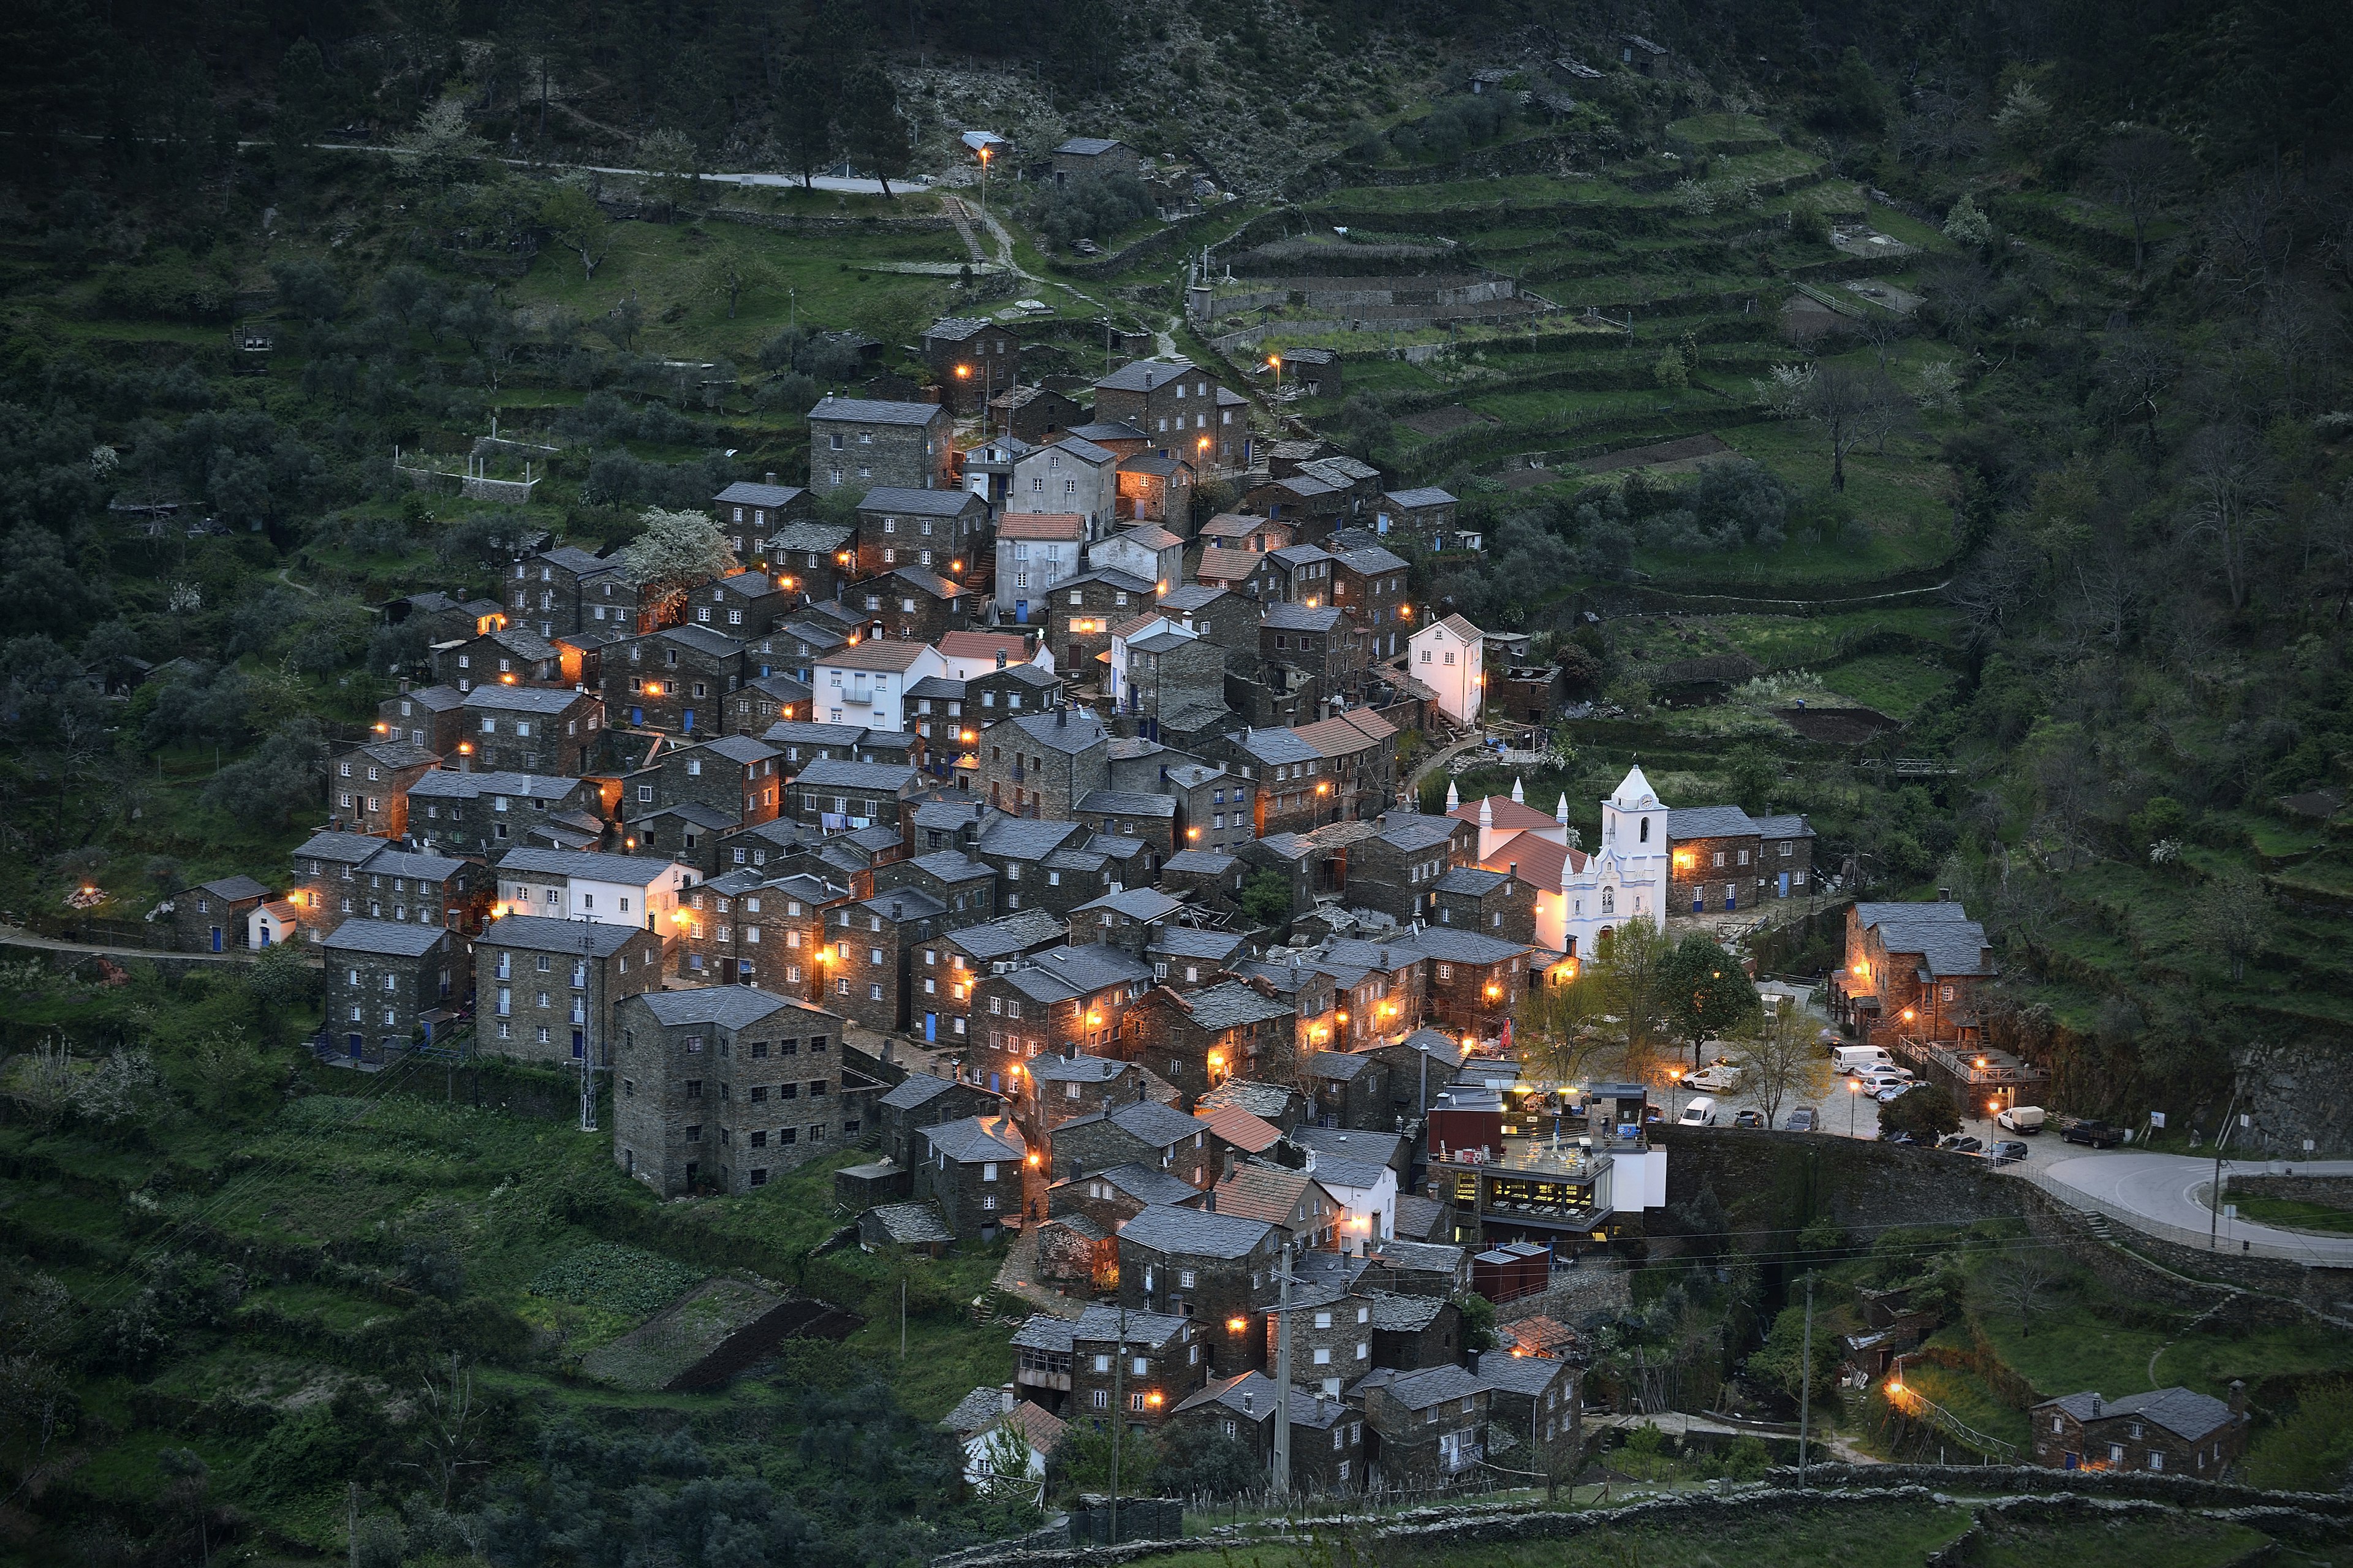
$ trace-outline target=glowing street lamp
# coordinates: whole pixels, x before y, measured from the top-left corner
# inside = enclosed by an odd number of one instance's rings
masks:
[[[1855,1121],[1855,1107],[1859,1100],[1862,1085],[1859,1079],[1850,1077],[1846,1082],[1850,1094],[1850,1134],[1851,1138],[1856,1135]]]

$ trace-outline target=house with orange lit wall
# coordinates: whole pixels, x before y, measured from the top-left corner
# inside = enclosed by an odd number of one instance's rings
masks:
[[[1852,1027],[1862,1043],[1888,1046],[1898,1037],[1968,1044],[1982,1038],[1981,990],[2000,973],[1982,924],[1968,918],[1960,901],[1940,900],[1916,902],[1859,902],[1847,911],[1845,964],[1831,979],[1832,1016]]]

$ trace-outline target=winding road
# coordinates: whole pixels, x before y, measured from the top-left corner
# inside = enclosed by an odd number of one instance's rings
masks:
[[[2077,1206],[2097,1210],[2120,1224],[2187,1246],[2206,1247],[2211,1231],[2219,1250],[2325,1266],[2353,1267],[2353,1235],[2335,1236],[2288,1230],[2228,1216],[2215,1220],[2207,1197],[2216,1167],[2210,1158],[2120,1151],[2057,1160],[2027,1177]],[[2225,1161],[2225,1175],[2265,1175],[2291,1169],[2305,1175],[2353,1176],[2353,1161],[2274,1162]]]

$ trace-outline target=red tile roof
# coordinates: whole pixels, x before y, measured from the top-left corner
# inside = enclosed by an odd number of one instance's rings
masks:
[[[1084,534],[1084,519],[1082,514],[1025,513],[1008,513],[1000,516],[997,526],[997,535],[1000,539],[1069,542],[1082,541]]]

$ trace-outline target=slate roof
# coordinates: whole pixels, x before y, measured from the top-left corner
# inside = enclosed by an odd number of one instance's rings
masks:
[[[966,1439],[992,1428],[1008,1415],[1008,1392],[994,1385],[985,1385],[972,1390],[936,1425]]]
[[[751,764],[781,755],[778,749],[755,738],[739,732],[713,739],[682,750],[700,750],[727,758],[739,763]]]
[[[1422,1240],[1436,1232],[1443,1218],[1444,1205],[1435,1200],[1413,1194],[1400,1194],[1397,1199],[1394,1213],[1394,1226],[1398,1237]]]
[[[1450,817],[1392,811],[1380,817],[1378,837],[1385,842],[1409,853],[1431,848],[1450,842],[1455,831],[1455,820]]]
[[[1165,613],[1182,614],[1188,611],[1196,613],[1213,605],[1221,598],[1237,598],[1229,590],[1215,584],[1194,583],[1173,587],[1158,599],[1158,607]]]
[[[1362,547],[1340,552],[1335,558],[1352,571],[1368,575],[1408,568],[1408,563],[1382,547]]]
[[[323,946],[332,951],[361,952],[390,956],[420,957],[433,950],[449,933],[438,926],[365,919],[346,919],[324,939]]]
[[[902,1245],[950,1243],[956,1239],[936,1204],[926,1201],[877,1205],[861,1215],[861,1223],[871,1218],[891,1241]]]
[[[1426,927],[1412,936],[1412,944],[1430,956],[1441,961],[1476,964],[1491,964],[1526,952],[1525,945],[1478,933],[1444,927]]]
[[[1761,837],[1767,838],[1785,838],[1811,837],[1816,836],[1803,814],[1757,817],[1753,819],[1757,830]]]
[[[1317,1152],[1319,1159],[1326,1155],[1354,1163],[1391,1166],[1404,1141],[1402,1134],[1377,1131],[1336,1129],[1302,1125],[1290,1134],[1293,1142]]]
[[[1080,811],[1115,815],[1173,818],[1177,803],[1172,795],[1107,790],[1093,790],[1082,796],[1076,806]]]
[[[267,898],[269,890],[266,885],[248,876],[240,874],[199,885],[202,890],[231,902],[247,900]],[[449,862],[454,868],[456,862]]]
[[[1195,1025],[1208,1030],[1223,1030],[1250,1024],[1271,1021],[1291,1016],[1290,1006],[1267,997],[1239,980],[1224,982],[1184,996]]]
[[[1229,1259],[1246,1258],[1265,1241],[1272,1227],[1265,1221],[1165,1205],[1148,1206],[1129,1222],[1120,1233],[1122,1241],[1160,1252]]]
[[[787,551],[813,551],[827,553],[837,552],[855,536],[855,529],[849,525],[803,520],[787,524],[772,534],[768,542],[773,548]]]
[[[1557,1380],[1568,1373],[1567,1363],[1562,1360],[1491,1352],[1481,1357],[1477,1381],[1489,1388],[1531,1396],[1540,1396]]]
[[[438,768],[421,776],[410,788],[411,797],[471,799],[485,795],[503,795],[529,799],[561,799],[579,786],[579,779],[508,772],[462,772]]]
[[[1235,857],[1222,851],[1204,849],[1182,850],[1163,861],[1163,870],[1219,876],[1231,869],[1240,863]]]
[[[1428,1055],[1451,1068],[1460,1066],[1464,1058],[1454,1037],[1438,1029],[1419,1028],[1401,1038],[1398,1044],[1406,1048]]]
[[[1138,440],[1148,439],[1145,433],[1122,422],[1111,421],[1097,421],[1071,427],[1066,433],[1066,439],[1059,445],[1069,446],[1072,440],[1085,441],[1090,444],[1109,440]]]
[[[917,771],[910,765],[862,763],[828,758],[808,763],[794,781],[795,787],[810,786],[877,791],[893,794],[919,777]]]
[[[895,921],[931,919],[946,912],[948,905],[932,894],[915,887],[900,887],[861,900],[862,906],[876,914]]]
[[[736,480],[729,485],[712,498],[715,503],[744,504],[772,508],[785,507],[807,491],[801,487],[781,486]]]
[[[1199,1201],[1202,1194],[1185,1181],[1167,1173],[1132,1161],[1071,1179],[1105,1182],[1124,1194],[1148,1205],[1178,1206]]]
[[[1025,1139],[1008,1117],[1001,1115],[991,1117],[973,1117],[922,1129],[922,1135],[934,1150],[960,1163],[1020,1162],[1028,1152]]]
[[[1048,949],[1037,956],[1037,966],[1085,994],[1113,985],[1142,983],[1151,978],[1149,967],[1124,949],[1100,942]]]
[[[1066,140],[1054,150],[1056,153],[1081,156],[1092,156],[1099,155],[1123,144],[1117,139],[1075,136]]]
[[[1261,763],[1268,765],[1322,761],[1321,753],[1290,729],[1248,729],[1229,738],[1240,749]]]
[[[975,498],[965,491],[952,489],[925,489],[908,487],[878,486],[869,489],[857,506],[860,513],[887,513],[952,518],[959,515]]]
[[[965,342],[995,323],[985,318],[946,317],[937,321],[925,330],[923,335],[926,338],[946,342]]]
[[[1483,641],[1484,633],[1458,614],[1450,614],[1440,620],[1437,624],[1443,626],[1462,641],[1468,643]]]
[[[673,991],[656,991],[640,994],[638,999],[650,1009],[659,1022],[667,1026],[686,1024],[709,1024],[733,1029],[743,1028],[786,1009],[806,1016],[811,1023],[834,1023],[831,1016],[806,1004],[754,987],[740,984]]]
[[[928,425],[934,418],[944,416],[941,405],[825,396],[808,411],[807,418],[848,422],[862,422],[881,425]]]
[[[1354,1081],[1370,1067],[1378,1065],[1369,1058],[1335,1051],[1318,1051],[1311,1055],[1304,1066],[1305,1072],[1312,1077],[1343,1082]]]
[[[1670,809],[1667,814],[1667,834],[1670,840],[1754,836],[1757,831],[1757,824],[1737,805],[1714,805]]]
[[[865,727],[849,724],[834,724],[803,721],[778,721],[763,732],[763,739],[775,745],[793,743],[834,745],[852,747],[867,734]]]
[[[1129,1102],[1106,1112],[1099,1112],[1061,1124],[1066,1128],[1104,1121],[1155,1148],[1168,1149],[1206,1131],[1202,1122],[1153,1100]]]
[[[1450,1303],[1442,1297],[1409,1296],[1375,1291],[1366,1293],[1363,1298],[1371,1309],[1371,1327],[1383,1331],[1416,1332],[1425,1329],[1440,1315]]]
[[[880,1099],[879,1105],[896,1110],[914,1110],[929,1102],[955,1086],[955,1081],[926,1073],[913,1073]]]
[[[484,943],[555,953],[580,954],[585,939],[591,957],[609,957],[640,931],[636,928],[599,922],[571,921],[518,914],[506,916],[490,923],[479,940]]]
[[[1378,1187],[1386,1175],[1394,1183],[1394,1172],[1387,1165],[1366,1160],[1329,1155],[1319,1152],[1313,1162],[1312,1173],[1329,1187],[1342,1187],[1362,1191]]]
[[[388,846],[390,841],[376,836],[343,831],[322,831],[313,835],[292,851],[294,858],[327,859],[358,864]],[[266,893],[268,889],[257,886],[258,893]]]
[[[1073,1340],[1094,1342],[1120,1340],[1152,1346],[1163,1345],[1185,1333],[1191,1321],[1181,1316],[1151,1312],[1090,1303],[1073,1326]]]
[[[1069,1057],[1048,1054],[1031,1059],[1028,1067],[1028,1076],[1035,1082],[1104,1083],[1124,1076],[1131,1065],[1123,1061],[1083,1054]]]
[[[2131,1416],[2155,1424],[2193,1444],[2231,1423],[2232,1416],[2227,1403],[2179,1385],[2106,1401],[2089,1390],[2045,1401],[2031,1407],[2034,1411],[2056,1405],[2080,1423]],[[2100,1405],[2094,1415],[2094,1401]]]
[[[1283,631],[1329,632],[1338,624],[1344,613],[1335,605],[1311,609],[1303,605],[1285,601],[1266,607],[1261,623],[1264,628]]]
[[[1460,1269],[1463,1257],[1463,1247],[1448,1244],[1391,1239],[1379,1244],[1377,1254],[1393,1268],[1410,1272],[1454,1274]]]
[[[1856,912],[1862,926],[1877,929],[1883,946],[1892,953],[1918,953],[1922,959],[1921,968],[1932,978],[1962,977],[1989,974],[1997,972],[1986,963],[1987,938],[1982,923],[1968,919],[1962,903],[1939,900],[1932,902],[1857,904]]]
[[[649,886],[676,864],[666,857],[617,855],[594,852],[519,847],[510,851],[496,863],[499,870],[550,874],[637,886]]]
[[[1186,360],[1144,359],[1131,362],[1092,383],[1097,389],[1123,391],[1149,392],[1168,384],[1176,378],[1197,374],[1197,367]]]
[[[1013,956],[1045,942],[1059,940],[1066,934],[1066,922],[1048,910],[1033,909],[1018,911],[987,922],[961,928],[947,937],[977,963]]]
[[[1254,1163],[1239,1166],[1232,1174],[1219,1182],[1213,1190],[1219,1215],[1288,1226],[1308,1189],[1317,1184],[1306,1173]],[[1248,1113],[1229,1111],[1228,1116],[1244,1116]]]
[[[1499,889],[1510,879],[1505,872],[1476,867],[1460,867],[1449,870],[1433,884],[1433,891],[1482,897]]]
[[[1484,1386],[1476,1376],[1459,1365],[1447,1364],[1398,1374],[1388,1384],[1388,1394],[1408,1410],[1421,1411],[1450,1401],[1467,1398],[1483,1391]]]
[[[1244,946],[1247,939],[1235,932],[1171,926],[1164,928],[1147,942],[1147,955],[1200,959],[1223,963]]]
[[[1108,733],[1099,718],[1091,712],[1073,713],[1066,722],[1057,722],[1063,710],[1022,715],[999,721],[1016,726],[1031,742],[1065,754],[1083,752],[1106,740]]]
[[[1198,1101],[1200,1107],[1209,1109],[1230,1107],[1244,1110],[1260,1118],[1270,1118],[1282,1115],[1289,1106],[1295,1091],[1283,1085],[1266,1084],[1229,1078],[1213,1089]]]

